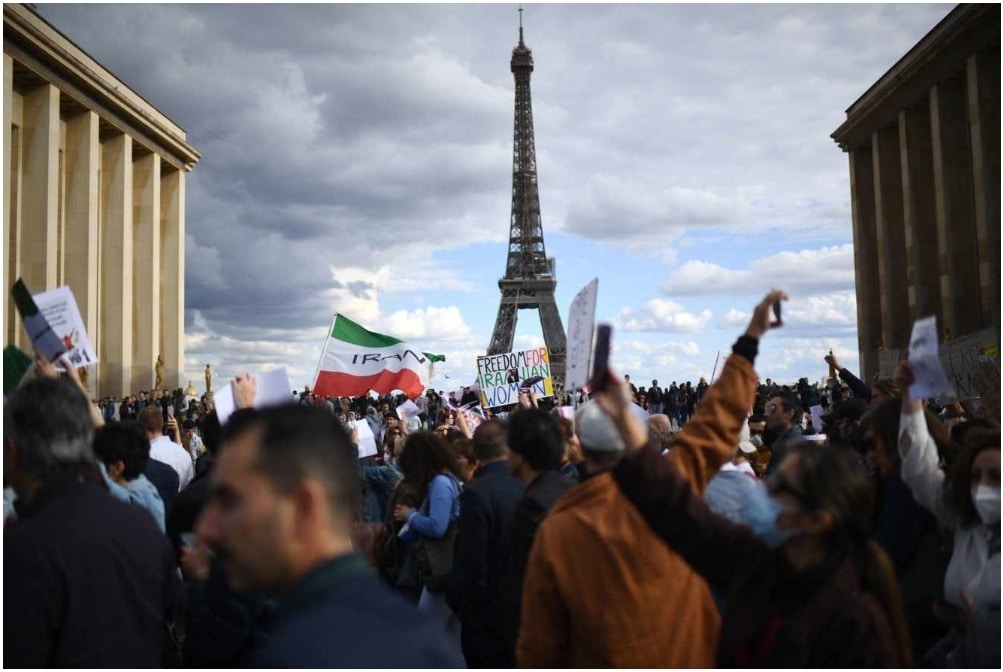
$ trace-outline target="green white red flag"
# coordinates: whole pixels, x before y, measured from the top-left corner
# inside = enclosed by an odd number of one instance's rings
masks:
[[[371,390],[381,394],[400,390],[410,398],[419,396],[432,376],[432,363],[445,360],[444,356],[424,352],[394,337],[370,331],[342,315],[337,314],[322,352],[313,391],[319,396],[363,396]]]

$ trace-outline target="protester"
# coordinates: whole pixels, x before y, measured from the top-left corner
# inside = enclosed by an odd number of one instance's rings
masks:
[[[4,476],[17,492],[18,521],[4,529],[4,666],[15,668],[66,667],[107,668],[160,668],[164,659],[164,637],[169,616],[179,596],[174,560],[166,539],[146,510],[111,498],[103,484],[92,451],[94,428],[89,402],[73,383],[44,377],[26,382],[9,397],[4,410]]]
[[[441,634],[378,581],[362,557],[352,552],[350,531],[359,506],[357,464],[358,454],[330,412],[298,405],[288,405],[257,412],[255,418],[227,436],[212,476],[213,495],[198,524],[198,535],[222,560],[233,589],[240,591],[262,590],[278,598],[278,607],[268,633],[254,651],[253,667],[456,667],[461,661],[451,653]]]
[[[556,503],[540,526],[527,565],[516,660],[521,667],[710,667],[714,662],[721,620],[706,582],[696,575],[686,561],[663,544],[618,489],[611,473],[623,455],[625,443],[613,421],[591,401],[578,409],[575,422],[588,465],[588,477]],[[706,394],[687,450],[672,450],[664,460],[678,467],[697,494],[702,492],[721,464],[729,459],[738,441],[740,429],[754,400],[756,378],[749,358],[734,354],[728,359],[717,382]],[[781,295],[778,291],[757,307],[748,334],[756,338],[769,327],[758,326]],[[755,340],[742,338],[735,350],[755,349]],[[640,443],[649,440],[643,424],[637,423]]]
[[[460,618],[462,647],[468,668],[512,667],[512,654],[505,655],[499,616],[503,574],[509,562],[509,541],[517,506],[523,493],[523,483],[509,472],[506,425],[496,420],[483,423],[475,430],[472,444],[479,466],[473,479],[467,483],[459,497],[458,535],[453,569],[448,588],[449,606]]]
[[[770,480],[770,487],[750,509],[750,523],[758,532],[713,514],[675,461],[662,458],[630,411],[626,389],[614,387],[596,394],[597,403],[611,416],[631,454],[614,468],[614,480],[656,534],[712,583],[725,589],[723,619],[716,657],[717,666],[792,667],[844,667],[903,666],[911,662],[906,628],[902,619],[887,558],[876,544],[868,542],[870,486],[845,450],[831,446],[805,448],[796,443]],[[698,453],[703,437],[720,432],[720,423],[700,412],[711,402],[740,411],[750,405],[754,376],[748,376],[748,390],[715,382],[692,422],[680,433],[671,456]],[[749,328],[724,369],[740,357],[750,369],[761,336],[769,330],[771,305],[783,295],[776,293],[757,306]]]
[[[522,593],[527,564],[538,529],[543,519],[561,497],[577,485],[558,470],[565,453],[565,440],[558,419],[551,414],[535,409],[520,411],[510,416],[508,425],[509,467],[525,488],[518,501],[509,541],[508,563],[505,572],[504,587],[496,616],[497,632],[501,637],[501,656],[496,662],[497,667],[513,667],[516,661],[515,657],[522,607]]]
[[[561,416],[558,421],[564,440],[564,450],[559,471],[564,479],[575,485],[580,482],[584,465],[584,457],[582,453],[580,442],[574,430],[574,424],[572,420]]]
[[[139,413],[138,422],[145,432],[150,444],[150,458],[166,464],[178,474],[179,482],[178,492],[189,484],[194,475],[194,465],[191,457],[181,445],[176,420],[171,416],[168,423],[173,439],[163,435],[164,422],[161,410],[152,406],[148,406]]]
[[[455,458],[444,439],[428,431],[409,435],[400,459],[400,466],[405,479],[414,478],[425,487],[425,495],[420,506],[415,508],[399,502],[395,505],[393,513],[396,520],[405,524],[399,535],[405,543],[415,545],[419,561],[419,576],[422,588],[418,604],[419,610],[428,612],[428,619],[448,631],[459,649],[460,634],[459,621],[448,605],[445,592],[451,567],[441,567],[438,561],[443,559],[448,566],[452,564],[460,510],[459,497],[461,487]],[[428,558],[433,564],[424,563],[423,557]]]
[[[764,436],[764,441],[768,446],[771,452],[770,460],[766,468],[766,476],[771,475],[783,461],[790,446],[799,442],[804,433],[797,423],[800,419],[802,412],[800,403],[796,397],[788,391],[772,395],[765,407],[766,417],[766,426]]]
[[[944,601],[938,612],[952,625],[951,632],[926,655],[927,665],[951,667],[966,665],[977,667],[1000,666],[1000,639],[980,637],[976,644],[969,640],[984,632],[988,620],[990,631],[1000,632],[1000,432],[974,432],[946,472],[939,470],[939,459],[936,442],[928,430],[921,400],[911,398],[909,387],[914,381],[914,373],[909,362],[903,362],[897,371],[896,382],[903,391],[898,446],[901,457],[901,476],[920,505],[934,515],[940,525],[952,531],[954,536],[953,551],[944,579]]]
[[[925,652],[946,633],[946,627],[935,618],[932,606],[941,593],[940,586],[950,556],[934,517],[922,508],[900,476],[901,462],[897,447],[900,428],[901,399],[893,398],[880,403],[867,413],[861,421],[862,443],[876,489],[874,539],[888,555],[896,572],[904,613],[909,626],[914,658],[920,661]],[[950,442],[938,420],[927,411],[926,418],[927,429],[940,447]],[[863,402],[857,398],[839,403]]]
[[[101,463],[103,475],[110,481],[109,490],[116,498],[136,504],[147,511],[153,518],[161,532],[166,532],[164,504],[156,488],[143,474],[149,457],[150,444],[144,432],[134,423],[109,423],[98,429],[95,435],[93,446],[94,453]]]

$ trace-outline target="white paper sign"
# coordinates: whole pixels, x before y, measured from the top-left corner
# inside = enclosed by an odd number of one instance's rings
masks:
[[[98,358],[91,345],[87,332],[72,291],[67,285],[32,296],[40,312],[45,317],[55,334],[61,339],[68,351],[65,356],[76,369],[98,363]],[[57,365],[58,371],[63,369]]]
[[[293,402],[292,393],[287,373],[284,368],[278,368],[258,375],[256,393],[253,408],[261,408]],[[214,393],[214,404],[220,424],[224,424],[229,417],[236,409],[232,383],[222,387],[219,391]]]
[[[823,410],[821,405],[814,405],[810,407],[810,411],[812,424],[816,432],[821,432],[824,423],[822,419]]]
[[[565,378],[565,389],[570,391],[585,387],[589,376],[595,326],[595,316],[597,296],[598,278],[595,278],[576,295],[570,306],[568,318],[566,371]]]
[[[353,428],[358,430],[358,458],[363,458],[377,455],[378,451],[374,435],[371,428],[366,420],[356,420],[346,423],[350,430]]]
[[[937,331],[936,316],[932,316],[915,321],[910,340],[908,360],[912,367],[915,380],[908,390],[914,399],[925,399],[945,395],[953,396],[953,389],[948,381],[939,356],[939,342]]]
[[[396,408],[397,416],[401,419],[407,419],[419,416],[421,412],[419,407],[413,401],[408,400]]]

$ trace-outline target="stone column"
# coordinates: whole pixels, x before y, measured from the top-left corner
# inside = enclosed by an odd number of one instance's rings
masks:
[[[100,332],[98,321],[98,291],[99,284],[98,267],[99,171],[101,159],[101,150],[99,138],[99,117],[93,112],[87,111],[73,117],[66,122],[66,139],[64,152],[65,178],[65,207],[64,211],[65,231],[64,262],[66,282],[72,290],[95,352],[99,352]],[[91,381],[91,388],[96,389],[96,381]]]
[[[909,256],[908,300],[911,320],[936,315],[940,324],[944,323],[941,304],[938,242],[934,191],[932,147],[929,101],[925,100],[919,105],[899,112],[899,125],[903,194],[903,214],[905,222],[905,243]]]
[[[100,387],[99,396],[111,395],[118,396],[139,391],[131,389],[133,341],[132,327],[133,283],[133,183],[132,138],[119,133],[102,143],[101,188],[101,247],[104,261],[101,265],[101,295],[100,328],[101,336],[99,372]]]
[[[186,383],[183,379],[184,371],[185,240],[185,172],[175,169],[165,171],[161,179],[161,253],[160,294],[162,342],[161,348],[165,364],[165,382],[170,388],[185,387]]]
[[[940,257],[941,293],[944,321],[941,330],[950,329],[953,337],[958,337],[978,330],[982,323],[972,177],[972,167],[964,80],[948,78],[933,86],[930,93],[930,104],[933,156],[934,189]]]
[[[59,178],[58,172],[60,127],[59,106],[59,89],[49,84],[43,84],[24,95],[23,122],[23,161],[21,189],[21,226],[19,242],[21,275],[32,294],[57,287],[58,194]],[[30,344],[20,323],[17,328],[17,345],[30,352]]]
[[[132,390],[149,390],[155,383],[154,364],[159,353],[161,328],[160,311],[161,291],[160,267],[161,261],[161,183],[160,176],[161,162],[158,154],[147,153],[133,161],[133,298],[132,305],[133,349]]]
[[[880,300],[882,319],[882,338],[884,346],[889,349],[907,347],[911,326],[908,309],[907,274],[907,261],[903,207],[902,173],[900,160],[899,131],[896,124],[872,133],[872,154],[875,184],[875,209],[879,266]]]
[[[861,366],[860,377],[867,382],[878,369],[877,350],[882,330],[880,307],[879,262],[875,215],[876,211],[872,151],[871,146],[861,146],[850,151],[850,174],[856,286],[858,321],[858,338]]]
[[[993,52],[972,54],[967,61],[968,120],[971,137],[972,171],[974,195],[974,209],[978,256],[981,309],[985,321],[991,321],[999,338],[1001,301],[1000,292],[1000,225],[1000,144],[999,121],[1000,79],[1000,52],[998,48]]]
[[[14,343],[13,332],[15,321],[11,313],[12,307],[9,297],[10,280],[13,274],[16,280],[16,248],[11,250],[11,240],[16,245],[16,217],[13,222],[11,216],[11,205],[12,178],[11,163],[17,158],[11,153],[15,149],[12,145],[13,125],[13,61],[10,55],[3,53],[4,89],[3,106],[3,266],[6,284],[3,289],[3,303],[4,343]]]

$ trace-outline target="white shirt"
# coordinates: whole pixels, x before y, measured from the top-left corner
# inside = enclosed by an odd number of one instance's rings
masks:
[[[755,479],[756,475],[755,472],[751,464],[747,462],[742,462],[737,465],[729,461],[724,463],[720,469],[720,471],[739,471],[754,477]]]
[[[168,436],[160,436],[150,440],[150,458],[168,464],[179,474],[179,491],[188,485],[194,475],[194,468],[191,456],[182,446],[173,442]]]

